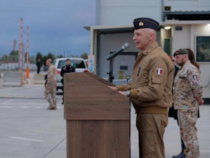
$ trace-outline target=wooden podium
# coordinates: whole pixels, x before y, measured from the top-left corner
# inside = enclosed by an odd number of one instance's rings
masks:
[[[65,80],[64,116],[67,122],[67,158],[130,158],[130,111],[129,98],[128,98],[113,90],[106,86],[114,86],[113,84],[91,73],[71,73],[69,74],[65,74]]]

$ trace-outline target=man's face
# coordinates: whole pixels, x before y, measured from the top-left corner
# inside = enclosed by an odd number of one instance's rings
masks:
[[[70,60],[67,60],[66,62],[66,66],[67,64],[69,67],[70,63]]]
[[[134,33],[133,39],[136,45],[136,48],[144,50],[148,44],[149,42],[150,36],[148,32],[147,33],[146,29],[137,29],[139,30],[135,30]]]
[[[176,55],[175,58],[175,62],[178,66],[182,66],[186,63],[185,62],[183,55]]]

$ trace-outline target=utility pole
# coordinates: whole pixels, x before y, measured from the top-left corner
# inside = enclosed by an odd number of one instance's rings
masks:
[[[15,38],[13,41],[13,46],[14,44],[13,50],[16,51],[16,47],[17,41]]]
[[[27,27],[27,61],[26,74],[26,78],[29,79],[29,27]]]
[[[20,47],[19,58],[20,72],[22,72],[23,64],[23,20],[21,17],[20,22]]]

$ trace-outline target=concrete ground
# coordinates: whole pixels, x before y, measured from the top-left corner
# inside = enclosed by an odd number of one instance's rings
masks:
[[[63,105],[61,105],[61,101],[62,95],[57,95],[58,103],[58,110],[54,111],[46,110],[48,104],[43,95],[44,89],[44,85],[34,85],[32,84],[21,87],[11,88],[0,87],[0,158],[66,158],[66,123],[63,117]],[[201,106],[200,109],[201,117],[198,121],[197,125],[198,129],[198,135],[200,143],[201,158],[210,158],[210,147],[208,143],[210,142],[210,137],[209,133],[210,129],[210,106]],[[166,149],[166,158],[170,158],[180,152],[180,138],[179,129],[176,121],[170,118],[168,128],[167,126],[164,138]],[[131,146],[132,158],[138,158],[138,133],[135,126],[135,116],[133,108],[131,114]],[[31,78],[33,76],[32,72]]]

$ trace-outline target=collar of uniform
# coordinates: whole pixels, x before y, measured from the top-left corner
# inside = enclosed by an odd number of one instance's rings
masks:
[[[191,62],[190,61],[190,60],[184,64],[183,68],[187,67]]]
[[[142,54],[147,55],[151,53],[153,49],[157,47],[159,45],[157,44],[159,43],[155,42],[151,44],[147,49],[142,52]]]

